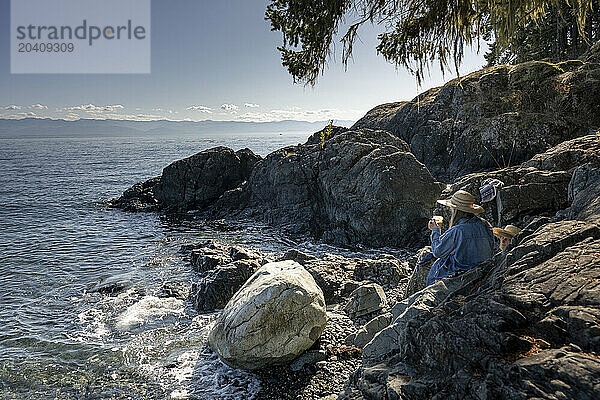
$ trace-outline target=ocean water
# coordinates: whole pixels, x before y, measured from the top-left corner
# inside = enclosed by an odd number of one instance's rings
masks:
[[[251,399],[260,389],[260,382],[251,374],[226,368],[203,344],[216,314],[198,315],[185,301],[158,297],[164,283],[188,285],[195,277],[177,250],[183,245],[207,238],[213,238],[260,247],[267,251],[276,252],[297,244],[265,226],[247,224],[232,232],[220,232],[194,221],[172,222],[151,213],[132,214],[105,208],[106,199],[117,196],[135,182],[159,175],[163,167],[173,161],[217,145],[229,146],[235,150],[246,147],[263,156],[280,147],[304,142],[311,132],[287,132],[283,134],[209,135],[152,135],[129,137],[0,138],[0,399],[159,399],[170,398],[217,399]],[[126,289],[114,296],[93,292],[93,288],[107,282],[120,282]]]

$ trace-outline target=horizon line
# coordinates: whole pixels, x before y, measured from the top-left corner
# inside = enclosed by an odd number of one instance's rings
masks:
[[[275,123],[292,122],[309,123],[311,124],[331,121],[356,122],[356,120],[346,119],[327,119],[314,121],[289,119],[265,121],[251,121],[229,120],[217,120],[207,119],[201,120],[183,119],[179,120],[171,119],[158,119],[144,120],[126,119],[104,118],[83,118],[71,119],[47,117],[27,116],[28,117],[16,118],[0,117],[0,121],[13,121],[36,120],[62,121],[65,122],[92,121],[104,121],[127,122],[145,123],[158,122],[188,122],[195,123],[206,122],[229,123],[251,123],[258,124]]]

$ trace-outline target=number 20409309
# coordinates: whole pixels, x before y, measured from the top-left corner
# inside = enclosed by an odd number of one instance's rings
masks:
[[[18,52],[22,53],[25,52],[51,52],[60,53],[73,52],[75,48],[73,43],[47,43],[44,42],[40,43],[18,43]]]

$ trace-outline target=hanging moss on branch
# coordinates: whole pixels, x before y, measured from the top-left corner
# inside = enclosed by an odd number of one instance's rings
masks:
[[[384,26],[384,32],[379,35],[377,50],[387,61],[408,68],[420,84],[429,65],[436,61],[444,71],[453,66],[457,71],[463,57],[464,47],[477,44],[484,34],[493,35],[496,47],[504,49],[515,41],[515,32],[540,21],[547,16],[548,10],[561,10],[561,15],[568,15],[575,24],[578,37],[587,42],[598,37],[598,19],[588,18],[594,11],[595,0],[514,0],[510,1],[480,0],[459,1],[435,0],[271,0],[266,10],[266,18],[271,24],[272,30],[279,31],[283,34],[283,45],[279,47],[283,64],[296,82],[314,85],[332,53],[332,43],[342,23],[351,22],[340,40],[343,45],[342,62],[347,65],[360,27],[367,22]]]

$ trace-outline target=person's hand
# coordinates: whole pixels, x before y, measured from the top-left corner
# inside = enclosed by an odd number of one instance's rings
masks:
[[[428,229],[432,230],[436,228],[441,228],[441,226],[437,224],[437,223],[434,218],[430,219],[428,225]]]

